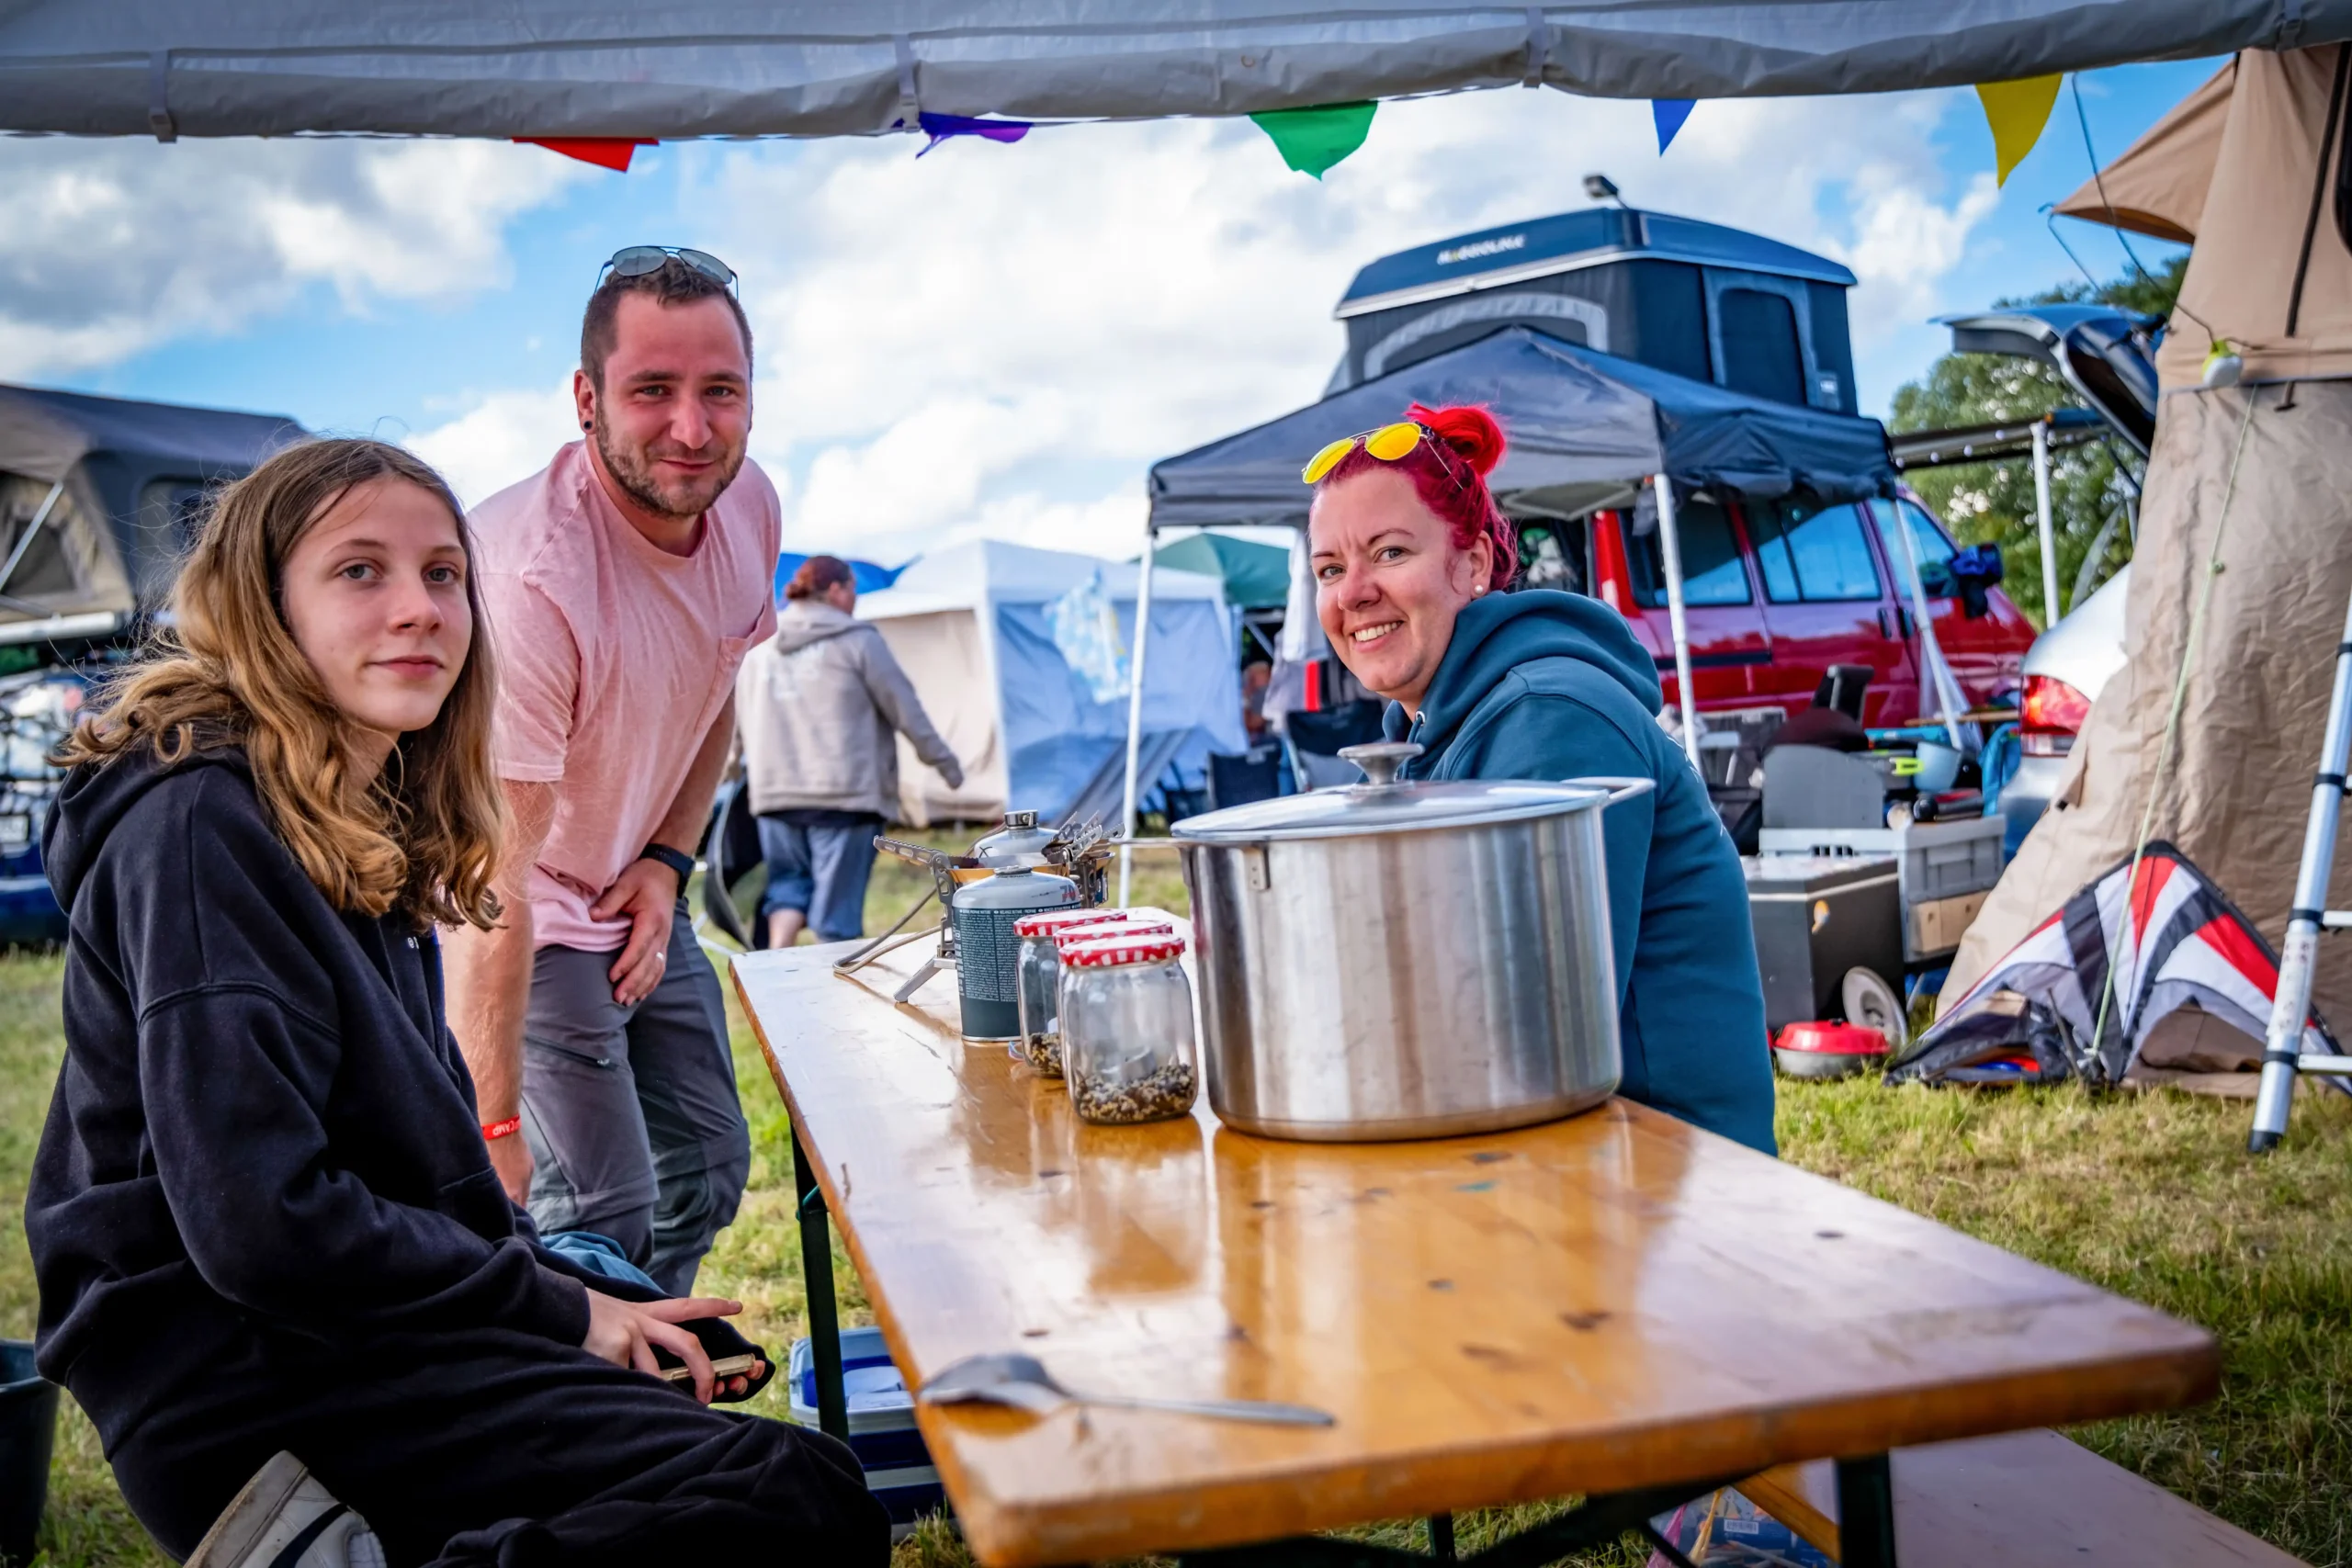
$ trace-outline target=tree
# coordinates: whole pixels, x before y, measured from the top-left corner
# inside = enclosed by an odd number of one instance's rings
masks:
[[[1996,543],[2009,565],[2004,590],[2030,615],[2048,626],[2042,591],[2034,480],[2030,457],[2002,461],[1910,470],[1906,479],[1965,543]],[[2071,609],[2131,558],[2134,531],[2125,509],[2133,489],[2119,467],[2120,443],[2102,440],[2053,451],[2051,479],[2052,520],[2064,609]],[[2054,370],[2038,361],[1996,355],[1954,353],[1939,357],[1923,380],[1905,384],[1896,393],[1889,426],[1898,433],[2030,419],[2079,402]],[[2152,275],[2136,273],[2097,288],[2079,283],[1998,305],[2099,301],[2162,318],[2170,314],[2188,258],[2183,254]]]

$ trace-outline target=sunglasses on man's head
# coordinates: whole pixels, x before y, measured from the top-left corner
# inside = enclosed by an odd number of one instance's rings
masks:
[[[607,274],[623,277],[641,276],[657,271],[673,257],[695,271],[717,281],[732,291],[736,289],[739,276],[720,259],[700,250],[675,246],[637,245],[617,250],[600,270],[597,281],[600,287]]]

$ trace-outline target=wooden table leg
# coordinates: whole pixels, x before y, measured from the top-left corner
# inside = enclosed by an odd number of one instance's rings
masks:
[[[1841,1568],[1897,1568],[1890,1462],[1884,1453],[1862,1458],[1838,1460],[1836,1466]]]
[[[820,1428],[827,1434],[846,1442],[849,1435],[838,1312],[832,1277],[827,1207],[796,1127],[791,1131],[806,1298],[815,1375]]]

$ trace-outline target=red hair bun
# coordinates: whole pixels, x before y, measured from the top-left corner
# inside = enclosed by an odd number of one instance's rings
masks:
[[[1490,474],[1504,457],[1508,445],[1502,427],[1485,407],[1475,405],[1454,405],[1435,410],[1415,402],[1407,412],[1406,418],[1430,428],[1481,477]]]

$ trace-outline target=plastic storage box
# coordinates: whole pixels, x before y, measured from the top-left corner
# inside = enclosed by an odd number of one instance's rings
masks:
[[[1905,966],[1903,928],[1896,864],[1891,857],[1824,857],[1773,855],[1742,859],[1764,994],[1767,1028],[1776,1033],[1788,1023],[1831,1019],[1843,1013],[1843,978],[1852,967],[1869,968],[1900,994]]]
[[[2001,873],[2005,819],[1996,817],[1912,824],[1899,829],[1766,828],[1759,832],[1758,846],[1761,856],[1892,856],[1898,862],[1905,964],[1917,968],[1951,954]]]
[[[871,1326],[843,1328],[841,1333],[851,1448],[864,1468],[869,1490],[883,1503],[894,1526],[894,1538],[908,1533],[919,1519],[945,1506],[940,1478],[916,1427],[913,1399],[892,1360],[880,1330]],[[812,1342],[803,1337],[793,1344],[788,1363],[790,1416],[796,1423],[813,1429],[820,1426]]]

